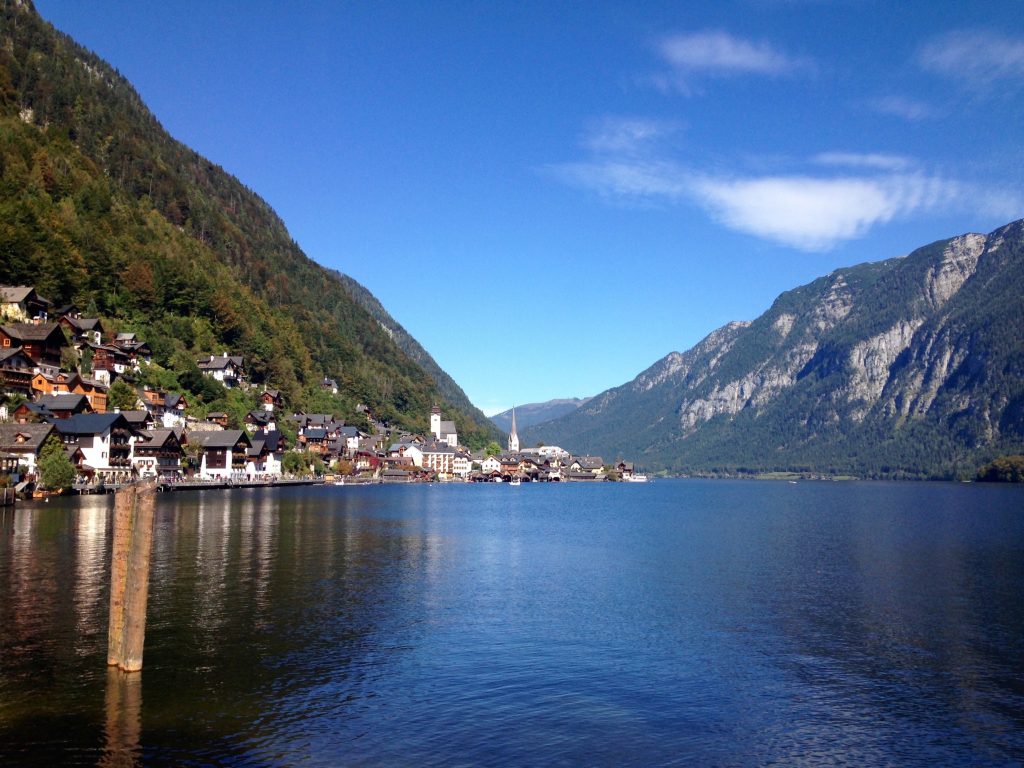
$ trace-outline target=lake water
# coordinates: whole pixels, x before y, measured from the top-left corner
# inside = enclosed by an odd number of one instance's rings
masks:
[[[109,497],[20,505],[0,514],[0,765],[311,765],[486,766],[851,764],[856,765],[1004,765],[1024,762],[1024,488],[944,484],[693,481],[640,484],[334,487],[163,494],[158,503],[144,671],[130,677],[105,668],[111,520]]]

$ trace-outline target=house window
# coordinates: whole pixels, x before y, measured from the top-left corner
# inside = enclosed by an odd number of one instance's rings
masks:
[[[3,346],[6,347],[10,347],[11,342],[10,339],[5,337],[3,340]]]

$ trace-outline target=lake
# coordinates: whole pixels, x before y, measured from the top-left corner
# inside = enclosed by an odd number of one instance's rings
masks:
[[[643,484],[445,485],[298,488],[161,494],[158,503],[144,670],[135,676],[107,670],[105,663],[112,499],[95,497],[26,504],[0,513],[0,765],[185,765],[610,766],[807,764],[1004,765],[1024,762],[1024,489],[981,485],[678,480]]]

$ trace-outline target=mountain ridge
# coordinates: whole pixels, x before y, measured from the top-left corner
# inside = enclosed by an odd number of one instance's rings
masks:
[[[525,429],[572,412],[592,398],[557,398],[539,403],[529,403],[515,406],[517,425],[517,430]],[[511,429],[511,417],[513,409],[509,409],[498,414],[491,416],[490,420],[503,432],[508,433]]]
[[[782,294],[757,320],[723,325],[685,353],[672,352],[627,383],[602,393],[570,415],[524,431],[524,441],[543,439],[576,451],[631,456],[648,467],[676,472],[723,473],[794,471],[881,477],[951,477],[969,474],[999,452],[1019,452],[1024,438],[1024,221],[1015,221],[986,235],[972,233],[934,242],[905,256],[843,268]]]

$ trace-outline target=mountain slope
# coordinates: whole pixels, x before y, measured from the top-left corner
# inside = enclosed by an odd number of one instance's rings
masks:
[[[564,398],[551,400],[541,403],[535,403],[519,405],[515,407],[517,430],[522,430],[530,427],[571,413],[587,402],[590,398]],[[511,429],[511,421],[512,409],[510,409],[489,418],[500,429],[507,434]]]
[[[442,398],[465,414],[470,414],[476,424],[486,423],[489,419],[469,399],[462,389],[438,364],[414,337],[409,334],[386,310],[377,298],[360,284],[348,276],[336,272],[337,279],[343,284],[355,301],[368,312],[401,350],[431,376]],[[496,436],[491,432],[491,438]]]
[[[1024,443],[1024,222],[1014,222],[988,235],[971,234],[935,243],[901,258],[842,269],[780,296],[766,313],[753,322],[729,324],[685,353],[672,353],[627,384],[600,394],[577,412],[524,433],[524,442],[544,439],[577,451],[631,457],[651,468],[700,472],[790,470],[882,476],[947,477],[972,473],[978,464],[1001,452],[1019,452]]]
[[[367,403],[378,417],[423,430],[431,404],[446,402],[463,436],[476,445],[497,434],[483,415],[447,398],[469,401],[432,361],[429,371],[402,350],[355,295],[366,291],[313,262],[301,251],[271,207],[232,176],[167,135],[128,82],[104,62],[41,19],[27,0],[9,0],[0,9],[0,262],[6,282],[32,284],[58,304],[71,301],[147,335],[159,363],[168,365],[226,347],[246,356],[255,378],[283,390],[292,402],[301,402],[323,374],[339,380],[346,404]]]

